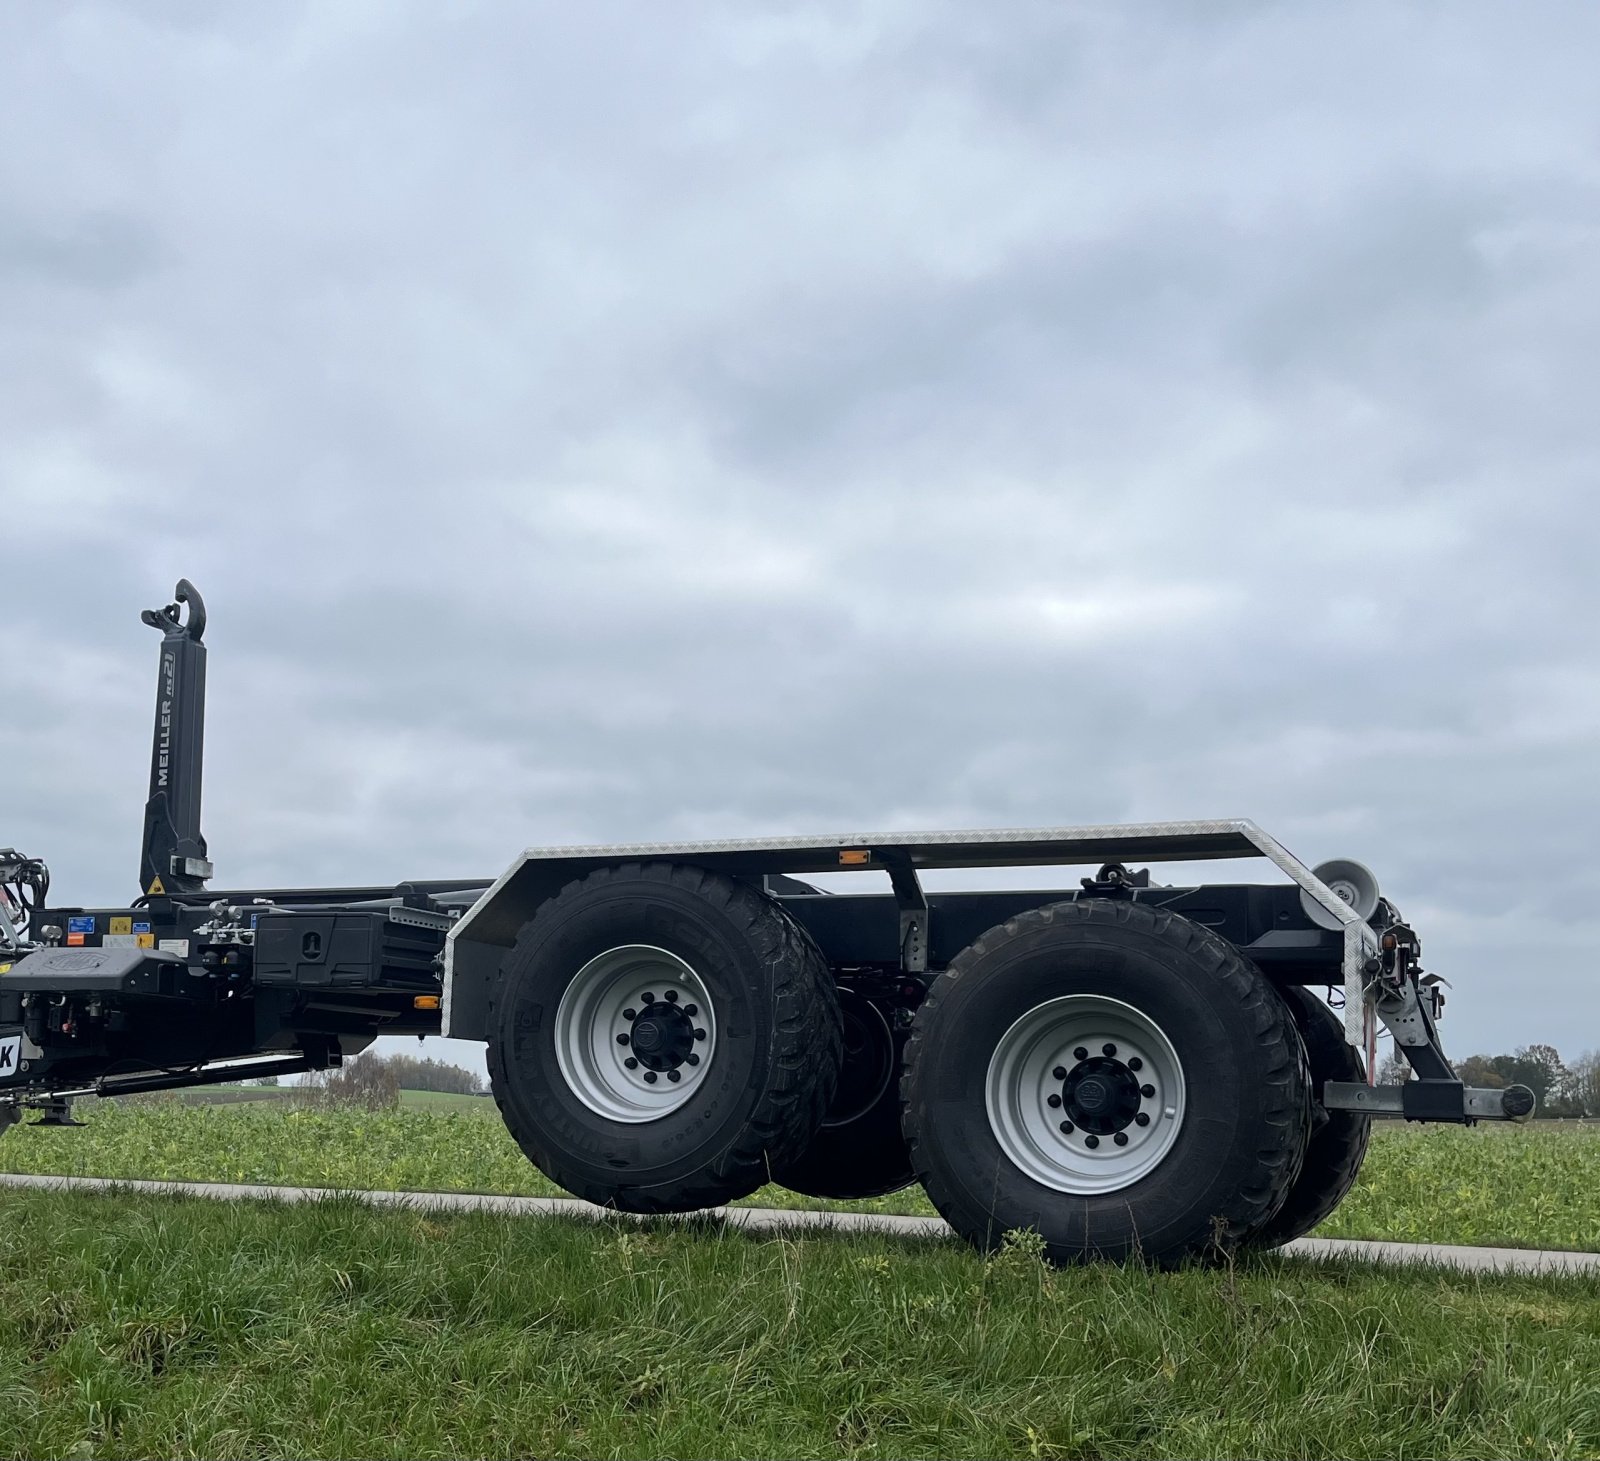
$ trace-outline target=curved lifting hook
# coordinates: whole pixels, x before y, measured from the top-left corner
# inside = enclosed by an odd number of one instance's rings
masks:
[[[146,610],[141,613],[142,622],[167,634],[181,634],[196,642],[201,641],[206,624],[206,610],[200,593],[188,579],[179,579],[175,589],[175,602],[159,610]],[[180,616],[180,605],[188,605],[188,614],[186,623]]]

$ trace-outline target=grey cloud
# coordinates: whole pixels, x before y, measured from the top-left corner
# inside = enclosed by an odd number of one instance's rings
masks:
[[[122,288],[146,276],[159,263],[159,251],[150,232],[135,219],[112,211],[96,211],[51,224],[0,213],[0,282],[9,280],[10,289],[53,284],[101,291]]]
[[[1583,63],[1590,10],[1213,7],[700,7],[587,15],[496,7],[188,11],[86,4],[50,22],[15,19],[0,61],[0,197],[0,545],[15,663],[0,837],[51,857],[61,889],[109,900],[130,885],[155,646],[134,615],[188,574],[213,606],[207,831],[226,879],[269,883],[495,873],[524,843],[822,829],[1251,814],[1312,858],[1346,852],[1373,862],[1458,986],[1451,1046],[1600,1045],[1593,835],[1600,690],[1594,650],[1596,265],[1595,98]]]

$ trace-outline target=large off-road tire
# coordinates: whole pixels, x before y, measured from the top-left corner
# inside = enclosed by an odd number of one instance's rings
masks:
[[[773,899],[727,877],[672,863],[648,862],[600,869],[560,890],[521,931],[500,972],[489,1009],[489,1066],[492,1090],[510,1132],[535,1165],[554,1181],[585,1200],[634,1212],[691,1211],[743,1197],[770,1179],[772,1169],[796,1158],[811,1140],[832,1097],[840,1062],[840,1018],[830,970],[813,941]]]
[[[1365,1082],[1365,1065],[1345,1037],[1343,1022],[1329,1006],[1303,987],[1291,986],[1281,990],[1304,1043],[1312,1086],[1312,1126],[1302,1166],[1281,1207],[1249,1240],[1252,1246],[1271,1248],[1311,1232],[1329,1216],[1353,1187],[1368,1147],[1372,1119],[1365,1113],[1325,1110],[1321,1105],[1321,1094],[1325,1081]]]
[[[844,1061],[835,1095],[823,1124],[803,1154],[794,1162],[776,1170],[774,1180],[793,1190],[812,1197],[849,1200],[886,1195],[910,1185],[916,1180],[900,1121],[900,1082],[909,1027],[893,1025],[891,1016],[851,990],[839,991],[844,1031]]]
[[[1025,912],[984,934],[953,960],[918,1013],[907,1055],[903,1119],[915,1169],[933,1203],[954,1229],[981,1249],[993,1249],[1009,1229],[1036,1229],[1055,1262],[1140,1256],[1157,1264],[1216,1257],[1236,1247],[1279,1208],[1298,1170],[1307,1138],[1307,1083],[1301,1044],[1285,1005],[1258,970],[1224,940],[1181,916],[1134,901],[1083,899]]]

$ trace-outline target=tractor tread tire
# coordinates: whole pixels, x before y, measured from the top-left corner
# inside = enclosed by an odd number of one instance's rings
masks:
[[[490,1084],[510,1134],[541,1171],[578,1197],[594,1204],[640,1214],[686,1212],[717,1206],[748,1195],[770,1180],[771,1169],[799,1157],[820,1125],[832,1095],[843,1049],[840,1018],[831,970],[812,938],[775,900],[725,876],[687,865],[667,862],[636,862],[601,868],[564,886],[523,926],[493,988],[488,1008]],[[675,1180],[642,1186],[620,1180],[596,1180],[551,1142],[548,1132],[526,1114],[511,1094],[513,1079],[505,1038],[494,1038],[512,995],[511,982],[553,929],[583,904],[625,884],[658,884],[700,900],[742,938],[771,981],[764,995],[771,1009],[765,1079],[735,1137],[714,1153],[699,1172]]]
[[[1370,1141],[1371,1117],[1363,1112],[1332,1111],[1312,1130],[1302,1167],[1283,1204],[1250,1239],[1252,1246],[1272,1248],[1310,1233],[1331,1215],[1352,1189],[1358,1177]],[[1331,1008],[1303,987],[1289,986],[1280,990],[1306,1046],[1313,1099],[1319,1101],[1324,1081],[1365,1082],[1365,1067],[1358,1053],[1347,1043],[1342,1022]]]
[[[857,1119],[836,1127],[823,1126],[797,1160],[774,1170],[774,1181],[794,1192],[814,1198],[849,1201],[888,1196],[917,1182],[901,1127],[899,1091],[907,1034],[897,1030],[891,1034],[896,1063],[888,1085],[869,1110]]]
[[[988,930],[957,956],[935,982],[918,1014],[906,1056],[906,1073],[902,1084],[903,1124],[915,1168],[929,1199],[952,1226],[982,1251],[999,1247],[1006,1229],[993,1211],[978,1211],[942,1174],[936,1157],[940,1136],[930,1121],[926,1052],[933,1032],[958,993],[965,995],[983,964],[1008,945],[1054,926],[1121,929],[1146,936],[1185,958],[1207,976],[1214,1002],[1226,1007],[1248,1032],[1262,1069],[1259,1138],[1242,1177],[1205,1227],[1181,1243],[1156,1252],[1143,1248],[1136,1239],[1116,1251],[1073,1249],[1044,1235],[1051,1260],[1064,1263],[1094,1256],[1137,1257],[1165,1266],[1191,1258],[1214,1261],[1237,1249],[1280,1208],[1297,1176],[1305,1145],[1309,1111],[1305,1057],[1289,1011],[1261,972],[1225,940],[1195,922],[1157,906],[1132,900],[1083,898],[1025,911]],[[1057,1193],[1064,1208],[1086,1200]]]

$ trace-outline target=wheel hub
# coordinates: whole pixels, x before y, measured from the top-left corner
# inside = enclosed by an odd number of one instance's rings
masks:
[[[1106,1135],[1122,1130],[1133,1122],[1141,1106],[1140,1084],[1136,1075],[1121,1060],[1100,1056],[1079,1063],[1066,1077],[1061,1091],[1064,1114],[1087,1133]]]
[[[680,1005],[657,1001],[639,1013],[632,1022],[628,1042],[642,1066],[659,1072],[673,1070],[684,1064],[694,1045],[694,1023]]]

